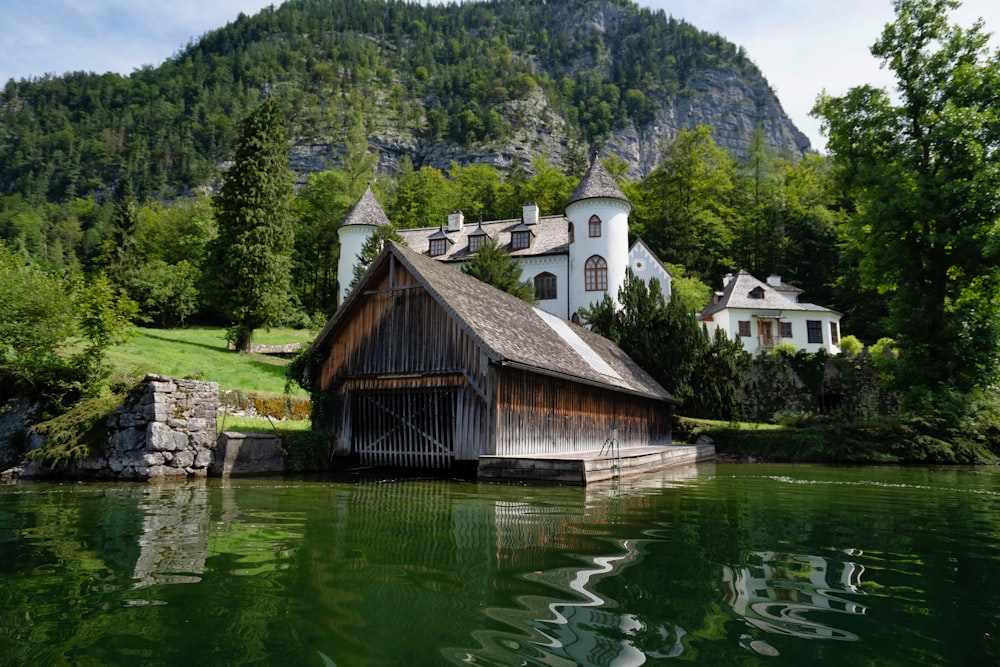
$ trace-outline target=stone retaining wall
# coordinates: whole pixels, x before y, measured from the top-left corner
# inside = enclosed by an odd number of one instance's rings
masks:
[[[145,479],[206,476],[212,462],[216,436],[219,390],[218,383],[178,379],[157,375],[147,375],[140,391],[117,408],[108,421],[108,446],[105,454],[81,462],[80,471],[94,475],[130,479]]]

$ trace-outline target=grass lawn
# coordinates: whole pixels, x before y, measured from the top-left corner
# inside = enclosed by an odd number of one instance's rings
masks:
[[[282,394],[284,390],[286,360],[259,354],[244,355],[228,350],[225,338],[225,329],[216,327],[191,327],[180,329],[139,328],[139,336],[127,343],[112,348],[108,355],[115,366],[137,369],[143,373],[154,373],[181,378],[192,376],[219,383],[220,388],[262,393]],[[277,328],[255,332],[254,343],[273,345],[312,341],[316,334],[307,330]],[[292,393],[297,396],[307,395],[295,386]]]
[[[747,422],[737,422],[686,417],[680,416],[679,420],[687,425],[691,428],[705,427],[710,428],[727,428],[743,430],[782,430],[788,427],[778,424]]]
[[[275,433],[282,434],[291,431],[309,431],[311,427],[311,420],[307,419],[299,420],[269,420],[265,418],[253,418],[228,414],[219,416],[217,424],[217,431],[222,431]]]

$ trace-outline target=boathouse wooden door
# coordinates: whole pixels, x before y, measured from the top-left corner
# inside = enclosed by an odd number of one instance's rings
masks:
[[[431,388],[381,389],[355,390],[351,392],[351,431],[352,451],[359,455],[361,464],[423,468],[450,468],[454,455],[454,426],[458,389],[454,387],[435,387]]]

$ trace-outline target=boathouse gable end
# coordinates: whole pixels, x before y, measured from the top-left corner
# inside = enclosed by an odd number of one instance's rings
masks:
[[[589,451],[599,447],[616,429],[632,441],[658,445],[668,441],[672,397],[610,341],[452,269],[436,260],[392,243],[372,265],[355,290],[313,344],[313,352],[324,356],[319,379],[321,388],[337,399],[333,428],[339,454],[356,454],[366,463],[444,468],[454,461],[475,461],[481,456],[514,451]]]

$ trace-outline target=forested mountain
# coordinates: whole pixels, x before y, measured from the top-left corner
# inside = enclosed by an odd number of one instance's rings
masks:
[[[661,144],[684,129],[710,125],[716,142],[736,156],[746,156],[757,127],[776,152],[797,158],[809,149],[808,139],[791,124],[766,81],[744,52],[723,38],[626,0],[501,0],[432,6],[396,0],[290,0],[251,17],[245,16],[194,41],[164,63],[126,75],[83,73],[7,82],[0,96],[0,194],[20,194],[30,201],[66,202],[128,181],[139,199],[155,193],[161,197],[211,183],[231,153],[242,118],[263,95],[278,96],[288,110],[293,166],[300,174],[323,170],[345,142],[350,118],[362,118],[371,144],[380,151],[382,171],[395,172],[406,155],[416,167],[484,163],[505,169],[543,156],[562,170],[574,171],[598,145],[624,161],[631,177],[646,177],[659,162]]]

